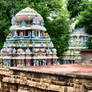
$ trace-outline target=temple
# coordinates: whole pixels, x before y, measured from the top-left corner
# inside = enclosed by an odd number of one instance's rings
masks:
[[[5,41],[4,44],[2,51],[1,49],[1,56],[0,58],[4,64],[5,65],[10,67],[12,66],[16,67],[27,66],[33,66],[48,65],[52,64],[52,65],[57,63],[58,56],[57,58],[56,53],[56,49],[54,47],[49,35],[48,34],[45,27],[44,26],[44,21],[41,15],[34,10],[28,7],[20,11],[14,16],[13,17],[11,21],[12,25],[10,28],[10,32],[6,39],[6,43]]]
[[[70,27],[70,37],[71,37],[69,41],[69,47],[67,51],[63,53],[62,58],[62,62],[60,63],[65,64],[69,64],[80,63],[81,58],[80,53],[80,51],[87,48],[87,43],[88,35],[85,31],[85,28],[80,28],[76,29],[74,28],[77,21],[74,22],[76,23],[73,23]]]

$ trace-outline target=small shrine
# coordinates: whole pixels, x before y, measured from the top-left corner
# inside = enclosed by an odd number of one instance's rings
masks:
[[[68,64],[79,63],[81,59],[81,56],[80,51],[87,48],[87,44],[88,34],[86,33],[84,28],[81,28],[77,29],[71,29],[70,32],[71,30],[70,35],[71,37],[69,41],[69,47],[67,51],[63,54],[62,63],[64,64]]]
[[[15,66],[13,67],[30,66],[51,65],[56,64],[57,62],[58,57],[56,55],[56,49],[55,49],[48,33],[47,32],[45,27],[44,26],[44,21],[41,15],[34,10],[28,7],[20,11],[14,16],[13,17],[11,21],[12,25],[11,24],[10,31],[11,31],[7,37],[5,42],[4,43],[3,49],[1,49],[1,54],[0,59],[2,60],[3,64],[10,67]]]

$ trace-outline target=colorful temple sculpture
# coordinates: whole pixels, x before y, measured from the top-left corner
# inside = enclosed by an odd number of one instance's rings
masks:
[[[64,64],[72,64],[76,62],[77,63],[79,63],[81,58],[80,55],[80,50],[85,49],[87,48],[87,44],[88,34],[85,33],[85,28],[74,29],[74,25],[77,23],[74,23],[70,28],[70,35],[71,37],[69,41],[69,49],[65,52],[64,53],[62,56],[62,60],[61,63]]]
[[[49,35],[48,34],[45,27],[44,26],[44,21],[41,15],[34,10],[28,7],[22,10],[14,16],[13,17],[11,23],[12,21],[12,26],[10,28],[11,33],[7,36],[6,41],[4,44],[3,49],[1,51],[1,59],[4,64],[4,65],[12,67],[11,66],[19,67],[24,66],[38,66],[43,65],[56,64],[57,62],[58,57],[56,55],[56,49],[54,47]]]

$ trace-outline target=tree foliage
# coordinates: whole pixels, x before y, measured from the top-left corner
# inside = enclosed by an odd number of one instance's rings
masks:
[[[68,14],[67,10],[63,8],[63,0],[1,0],[0,3],[0,49],[2,48],[3,42],[4,42],[6,37],[9,32],[9,30],[8,30],[11,24],[11,19],[13,14],[14,15],[19,11],[22,9],[27,7],[28,6],[34,9],[39,13],[41,14],[44,19],[46,28],[48,29],[48,33],[49,33],[51,37],[53,42],[59,53],[58,55],[62,53],[62,51],[66,50],[66,49],[68,45],[68,39],[69,35],[68,30],[69,32],[68,28],[69,26],[68,19],[67,21],[68,16],[64,16]],[[51,13],[52,15],[53,13],[57,15],[58,16],[53,17],[53,20],[51,20],[47,17],[49,17]],[[61,11],[62,10],[64,11]]]
[[[92,38],[88,38],[88,39],[87,43],[88,49],[92,49]]]
[[[51,37],[56,49],[57,49],[58,55],[58,56],[62,54],[61,53],[67,50],[68,48],[68,41],[70,37],[69,34],[69,27],[70,21],[68,19],[69,15],[68,15],[67,11],[64,11],[63,9],[60,11],[63,11],[58,14],[60,15],[56,17],[53,21],[49,21],[50,26],[49,29],[51,30],[48,31],[51,36]]]
[[[77,23],[76,27],[81,27],[85,26],[86,32],[87,33],[90,35],[92,35],[92,3],[91,2],[87,2],[89,3],[86,3],[87,9],[81,12],[79,17],[78,18],[79,22]],[[92,44],[91,39],[88,39],[87,46],[88,44],[88,47],[92,49]],[[85,5],[85,4],[84,3],[84,5]]]
[[[79,11],[84,11],[87,7],[88,3],[87,5],[88,1],[89,0],[68,0],[67,4],[67,8],[70,13],[70,17],[72,18],[78,16],[78,14],[81,12]]]
[[[82,1],[83,0],[68,0],[67,4],[67,8],[70,13],[71,17],[71,18],[77,16],[80,10],[79,11],[79,6]]]
[[[80,16],[78,18],[79,21],[77,25],[75,26],[77,27],[81,27],[85,26],[86,28],[86,32],[91,35],[92,35],[92,30],[91,32],[92,28],[92,4],[90,3],[89,7],[84,11],[80,13]]]

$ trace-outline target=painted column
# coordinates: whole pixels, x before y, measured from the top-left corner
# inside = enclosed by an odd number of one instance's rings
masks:
[[[13,42],[12,41],[11,46],[13,46]]]
[[[15,68],[15,60],[13,60],[13,65]]]
[[[16,60],[17,68],[18,66],[18,60]]]
[[[32,31],[32,37],[34,37],[34,31]]]
[[[36,60],[34,60],[34,65],[32,66],[36,66]]]
[[[23,32],[23,36],[25,36],[25,29]]]
[[[28,66],[30,66],[30,60],[28,60]]]
[[[30,66],[30,62],[27,58],[26,62],[26,66]]]
[[[18,36],[17,35],[17,32],[15,31],[14,37]]]
[[[26,58],[26,66],[28,66],[28,62]]]
[[[40,32],[39,30],[39,35],[38,35],[40,38]]]
[[[43,32],[43,38],[45,38],[45,32]]]
[[[23,39],[23,31],[22,32],[21,30],[20,35]]]
[[[37,59],[36,63],[37,61],[37,66],[39,66],[39,61]]]
[[[32,37],[31,36],[31,31],[28,31],[28,36]]]
[[[41,34],[43,34],[41,30],[40,35],[40,37],[43,38],[43,35]]]
[[[47,60],[47,65],[51,64],[50,63],[50,60]]]

